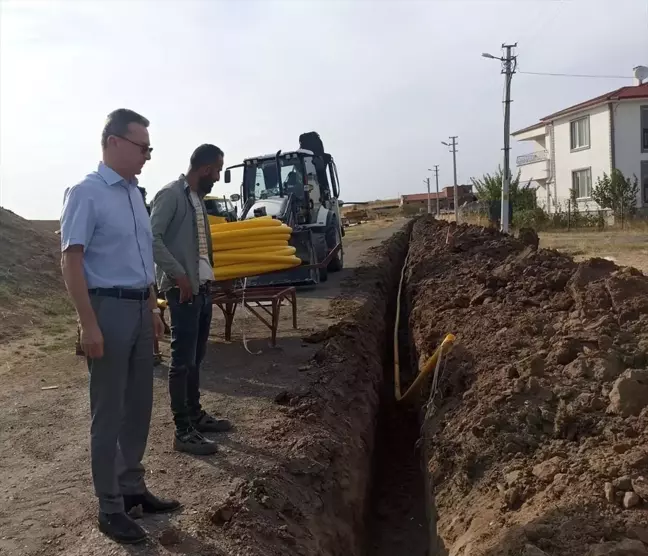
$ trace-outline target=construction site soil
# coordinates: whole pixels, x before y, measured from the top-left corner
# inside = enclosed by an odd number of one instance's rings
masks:
[[[235,388],[206,396],[237,415],[241,430],[232,437],[251,446],[239,456],[224,441],[225,455],[217,460],[179,458],[158,445],[165,432],[166,400],[156,411],[148,460],[154,486],[182,489],[186,512],[165,522],[148,522],[157,539],[136,550],[109,545],[95,532],[89,477],[66,465],[55,473],[66,473],[57,505],[28,493],[48,494],[52,479],[41,460],[59,466],[59,456],[88,467],[84,444],[86,408],[78,402],[85,380],[57,370],[58,391],[72,427],[53,452],[37,420],[40,398],[27,402],[28,385],[8,385],[5,399],[0,395],[10,427],[0,428],[1,444],[7,452],[7,499],[0,498],[0,523],[11,527],[9,536],[0,535],[0,549],[24,538],[21,527],[33,517],[44,543],[22,550],[21,555],[67,554],[71,556],[199,554],[205,556],[387,556],[648,556],[648,279],[639,272],[598,258],[580,264],[555,251],[539,250],[535,232],[523,230],[517,238],[479,227],[450,224],[425,217],[409,224],[381,246],[370,250],[327,308],[336,325],[317,327],[291,350],[271,352],[272,368],[265,374],[246,373],[246,388],[265,388],[270,376],[288,386],[250,405]],[[35,288],[62,292],[56,272],[56,240],[2,211],[0,223],[0,261],[11,261],[11,272],[0,273],[0,307],[19,321],[25,309],[10,297],[42,267],[47,270]],[[454,350],[442,361],[437,391],[425,391],[415,408],[396,404],[392,396],[390,344],[398,279],[407,253],[402,337],[412,370],[428,358],[448,332],[458,336]],[[242,380],[242,369],[229,379],[222,368],[212,376],[211,367],[205,383],[216,386],[216,380]],[[19,255],[24,242],[48,242],[41,254]],[[33,457],[30,436],[20,432],[26,427],[41,438],[37,459]],[[24,461],[31,461],[39,482],[23,474]],[[43,372],[29,361],[24,362],[24,372]],[[245,469],[232,475],[230,461]],[[224,354],[227,346],[215,344],[218,353]]]
[[[429,508],[436,508],[437,533],[430,538],[429,555],[474,556],[561,556],[648,555],[648,409],[648,279],[634,268],[620,268],[605,259],[594,259],[579,264],[555,251],[539,250],[535,232],[523,230],[517,239],[489,229],[421,219],[413,226],[406,277],[412,341],[421,360],[431,353],[446,333],[456,334],[459,342],[443,366],[438,388],[423,405],[423,446]]]

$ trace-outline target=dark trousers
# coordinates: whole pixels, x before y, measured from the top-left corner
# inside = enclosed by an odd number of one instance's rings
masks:
[[[169,369],[169,389],[172,411],[177,432],[182,433],[187,432],[192,426],[192,419],[199,417],[202,410],[200,402],[200,381],[199,376],[200,366],[205,354],[212,316],[212,306],[210,298],[202,293],[193,297],[191,302],[179,303],[179,290],[175,288],[166,292],[171,324],[171,363]]]

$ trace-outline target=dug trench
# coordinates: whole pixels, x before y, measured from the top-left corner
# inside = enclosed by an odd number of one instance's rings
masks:
[[[408,224],[380,246],[369,251],[363,263],[342,287],[342,294],[332,302],[332,311],[345,317],[338,323],[303,340],[319,346],[309,366],[309,385],[297,391],[283,391],[274,401],[290,419],[291,426],[283,426],[275,442],[285,445],[285,458],[281,463],[234,488],[226,499],[195,518],[195,536],[218,538],[224,554],[250,555],[365,556],[374,530],[371,508],[380,489],[378,484],[384,474],[380,466],[376,468],[376,488],[372,488],[373,464],[377,434],[378,415],[385,382],[385,364],[389,357],[385,340],[391,333],[393,302],[406,252],[412,223]],[[379,549],[390,545],[399,535],[377,539]],[[393,511],[387,511],[388,522],[395,523]],[[384,502],[391,496],[388,489],[381,497]],[[418,427],[413,427],[417,437],[412,437],[412,449],[418,435]],[[379,441],[378,457],[386,447]],[[389,550],[382,554],[400,554]],[[417,523],[424,526],[424,518]]]
[[[312,459],[329,466],[313,490],[322,493],[319,509],[307,527],[313,543],[306,551],[290,550],[291,554],[466,556],[648,556],[648,279],[640,272],[599,258],[579,263],[559,252],[539,249],[537,234],[523,229],[517,238],[489,229],[420,218],[384,248],[353,284],[369,296],[352,320],[328,331],[320,356],[330,372],[338,361],[344,365],[323,381],[316,397],[327,401],[328,417],[320,404],[317,414],[324,416],[329,431],[342,422],[348,426],[335,451],[311,452]],[[401,338],[401,359],[411,364],[403,370],[405,386],[449,332],[457,336],[455,348],[443,362],[436,391],[424,390],[414,407],[394,403],[390,345],[399,270],[406,255]]]
[[[313,377],[308,390],[282,393],[276,400],[295,423],[295,441],[289,427],[282,430],[287,456],[283,464],[237,486],[226,500],[200,517],[203,531],[238,549],[222,554],[333,556],[623,556],[648,555],[648,331],[648,279],[639,272],[598,258],[580,264],[555,251],[540,250],[536,233],[524,230],[517,238],[489,229],[419,218],[373,252],[346,287],[349,294],[333,302],[347,317],[331,328],[308,339],[320,346],[313,361]],[[394,401],[391,343],[399,278],[406,256],[401,337],[404,388],[449,332],[457,336],[455,349],[443,360],[436,390],[424,389],[413,407]]]

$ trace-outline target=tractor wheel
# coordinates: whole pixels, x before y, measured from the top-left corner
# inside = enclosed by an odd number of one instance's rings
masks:
[[[313,234],[313,240],[318,262],[322,261],[326,258],[328,251],[327,247],[326,238],[324,234]],[[320,282],[326,282],[328,279],[328,269],[325,267],[319,269],[319,274]]]
[[[327,227],[326,233],[327,253],[334,249],[337,244],[341,242],[341,235],[336,220],[332,220],[332,224]],[[343,251],[343,247],[341,247],[331,260],[328,266],[328,272],[337,272],[342,270],[344,262],[343,259],[344,256]]]

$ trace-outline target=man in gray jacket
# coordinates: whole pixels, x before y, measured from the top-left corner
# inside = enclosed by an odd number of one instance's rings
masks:
[[[203,144],[192,153],[189,171],[160,190],[151,202],[151,222],[153,237],[153,250],[158,287],[167,299],[171,322],[171,363],[169,369],[169,390],[176,431],[173,449],[199,455],[214,454],[217,450],[217,444],[200,433],[221,432],[231,429],[228,421],[214,418],[202,409],[200,402],[199,379],[200,366],[205,354],[212,316],[211,284],[214,279],[211,237],[206,209],[203,198],[211,191],[215,182],[219,180],[224,158],[223,151],[214,145]]]

